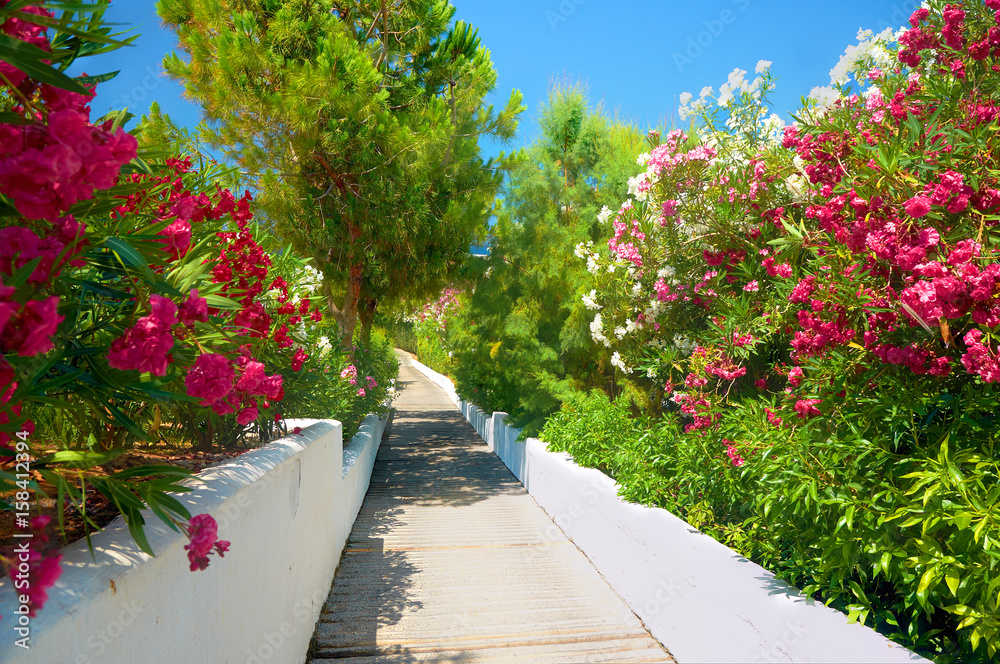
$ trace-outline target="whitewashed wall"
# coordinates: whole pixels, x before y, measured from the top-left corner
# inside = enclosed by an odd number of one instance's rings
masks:
[[[0,661],[45,664],[261,663],[302,663],[322,605],[326,598],[345,542],[367,489],[374,459],[386,422],[370,415],[345,451],[342,446],[342,425],[334,420],[289,422],[307,427],[297,436],[290,436],[200,473],[191,493],[177,496],[193,514],[210,513],[219,523],[219,539],[232,541],[231,549],[222,560],[213,554],[208,570],[189,572],[185,536],[169,529],[152,514],[146,514],[148,540],[157,555],[152,558],[138,550],[120,517],[92,537],[96,558],[92,558],[83,540],[64,548],[63,575],[49,593],[48,603],[31,622],[30,651],[15,646],[13,628],[16,600],[9,578],[0,583]]]
[[[618,484],[598,470],[579,467],[568,454],[551,452],[536,438],[518,441],[521,431],[505,424],[507,413],[487,414],[474,405],[459,398],[450,379],[413,360],[413,365],[446,391],[479,434],[568,537],[574,541],[653,634],[681,662],[803,662],[858,663],[929,662],[866,627],[848,623],[845,614],[805,598],[796,588],[774,578],[773,574],[698,531],[668,511],[627,503],[618,497]]]

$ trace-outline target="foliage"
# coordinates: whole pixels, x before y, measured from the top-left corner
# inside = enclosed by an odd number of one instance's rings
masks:
[[[350,345],[358,315],[367,335],[377,307],[407,297],[419,297],[441,287],[481,233],[506,159],[484,161],[479,155],[479,136],[510,140],[520,108],[520,93],[512,93],[505,108],[497,112],[483,100],[495,87],[496,73],[474,29],[461,21],[451,24],[455,9],[441,0],[409,0],[389,4],[368,0],[345,6],[326,0],[301,0],[237,2],[161,0],[157,7],[166,24],[175,29],[188,62],[173,54],[164,61],[168,73],[186,84],[189,94],[202,103],[209,126],[203,134],[211,144],[222,147],[247,172],[276,231],[304,255],[311,256],[326,278],[328,311],[342,323],[344,344]]]
[[[753,82],[737,69],[719,91],[682,96],[683,111],[699,118],[696,133],[671,132],[639,160],[646,169],[630,181],[630,198],[600,220],[607,225],[607,249],[588,247],[584,253],[593,274],[591,337],[612,356],[619,380],[647,397],[626,441],[612,431],[642,399],[611,403],[596,396],[569,400],[542,433],[544,440],[616,475],[629,496],[671,509],[822,600],[939,662],[996,662],[1000,638],[996,438],[997,356],[1000,197],[994,138],[998,123],[996,60],[1000,55],[999,2],[931,3],[913,14],[910,30],[864,33],[831,73],[831,86],[814,89],[792,128],[766,112],[766,93],[773,85],[768,62],[760,62]]]
[[[135,442],[156,440],[163,428],[184,432],[202,445],[230,444],[246,437],[250,425],[261,443],[278,434],[284,381],[323,359],[312,328],[323,320],[314,299],[319,280],[303,278],[310,268],[254,223],[249,192],[239,199],[219,184],[231,178],[227,170],[197,157],[175,157],[181,139],[166,118],[153,116],[144,127],[164,145],[142,144],[122,127],[130,116],[122,112],[96,122],[89,117],[93,86],[114,74],[72,79],[61,73],[78,56],[102,52],[129,42],[113,39],[102,20],[107,1],[82,4],[8,2],[0,6],[0,23],[13,48],[0,57],[0,137],[0,443],[9,462],[0,472],[0,490],[16,492],[5,506],[27,517],[37,485],[34,472],[54,487],[60,525],[67,505],[89,524],[86,500],[88,484],[105,495],[121,512],[141,549],[153,554],[143,532],[144,508],[187,537],[192,570],[206,568],[209,553],[224,554],[229,544],[218,539],[215,523],[206,515],[192,516],[171,493],[190,490],[177,482],[189,473],[169,466],[142,466],[91,478],[85,470],[111,462]],[[378,354],[363,367],[368,390],[351,389],[338,411],[351,423],[362,408],[383,409],[393,366],[381,341]],[[48,584],[58,577],[58,556],[36,555],[30,563]],[[300,407],[303,397],[296,380],[290,381],[297,398],[291,407]],[[0,553],[0,564],[9,566],[15,560]],[[35,609],[45,601],[40,587]],[[57,20],[48,8],[63,11]],[[46,425],[36,431],[34,418]]]
[[[478,275],[444,341],[455,358],[454,377],[458,391],[487,409],[511,412],[511,421],[531,433],[574,391],[596,387],[615,390],[606,356],[594,353],[588,340],[586,312],[580,301],[588,273],[573,256],[574,246],[596,239],[599,227],[593,220],[602,205],[625,193],[626,177],[623,155],[632,155],[645,141],[635,129],[608,118],[602,111],[590,109],[582,87],[561,82],[552,88],[548,102],[541,107],[541,138],[525,152],[507,180],[490,235],[488,259],[470,258],[480,265]]]

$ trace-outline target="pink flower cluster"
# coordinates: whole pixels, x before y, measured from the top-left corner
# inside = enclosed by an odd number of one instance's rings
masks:
[[[418,320],[422,322],[429,319],[434,321],[437,327],[440,331],[444,331],[447,326],[447,320],[450,315],[459,308],[460,304],[459,297],[462,291],[454,288],[449,288],[444,290],[437,300],[429,300],[417,314]]]
[[[135,325],[111,344],[108,353],[108,365],[116,369],[148,372],[158,376],[166,375],[168,366],[173,360],[170,351],[175,343],[171,329],[177,322],[177,305],[169,299],[155,294],[150,296],[150,314],[139,318]]]
[[[963,365],[969,373],[975,373],[981,376],[984,381],[988,383],[1000,382],[1000,359],[995,351],[982,341],[983,333],[976,328],[966,333],[963,339],[968,349],[961,359]]]
[[[199,405],[210,408],[220,416],[237,412],[237,422],[243,426],[259,417],[259,407],[269,408],[271,401],[280,401],[284,395],[282,384],[284,380],[280,374],[267,375],[263,364],[244,352],[234,362],[222,354],[208,353],[200,355],[185,376],[185,385],[189,396],[199,399]]]
[[[804,399],[796,401],[794,408],[797,413],[799,418],[808,419],[820,415],[821,411],[816,406],[823,401],[820,399]]]
[[[737,367],[729,358],[724,356],[714,361],[709,363],[705,368],[706,373],[713,374],[724,380],[732,381],[746,374],[746,368],[742,366]]]
[[[623,261],[630,262],[637,267],[642,267],[643,260],[639,250],[632,241],[623,242],[622,238],[627,235],[640,242],[647,237],[640,229],[638,220],[632,220],[631,224],[621,219],[621,211],[618,218],[613,223],[614,235],[609,239],[608,244],[610,250]]]
[[[187,526],[187,534],[191,542],[183,547],[187,550],[190,564],[190,571],[197,571],[206,569],[209,564],[209,557],[213,552],[218,554],[221,559],[229,549],[231,542],[217,539],[218,531],[218,526],[214,518],[207,514],[200,514],[191,518]]]
[[[726,453],[732,465],[736,467],[740,467],[744,465],[745,461],[731,440],[725,439],[722,440],[726,447]]]
[[[0,124],[0,188],[12,201],[17,210],[27,218],[54,221],[75,203],[92,198],[95,189],[106,189],[113,185],[123,165],[136,158],[137,140],[120,128],[114,130],[110,121],[99,127],[91,125],[89,102],[93,95],[84,96],[35,81],[8,63],[1,63],[0,72],[18,92],[9,94],[12,99],[36,99],[32,106],[16,105],[12,110],[26,120],[25,124]],[[10,18],[0,28],[7,37],[28,43],[47,51],[51,48],[44,28],[20,18]],[[20,9],[27,15],[52,17],[51,13],[35,5]]]
[[[803,329],[795,332],[794,337],[790,344],[792,348],[792,358],[796,360],[823,354],[829,348],[850,343],[855,335],[855,330],[849,327],[847,319],[842,310],[838,311],[838,307],[830,307],[834,315],[833,320],[825,320],[810,310],[800,310],[797,315],[799,324]]]
[[[4,287],[0,281],[0,350],[4,353],[15,353],[22,357],[29,357],[47,352],[55,346],[52,339],[59,325],[65,318],[57,312],[59,300],[58,296],[51,296],[41,300],[29,300],[22,305],[10,298],[15,290],[10,287]]]
[[[680,409],[682,413],[691,417],[693,421],[685,427],[685,431],[689,433],[694,431],[710,428],[722,415],[718,413],[711,413],[711,404],[707,399],[688,394],[674,396],[674,401],[680,405]]]

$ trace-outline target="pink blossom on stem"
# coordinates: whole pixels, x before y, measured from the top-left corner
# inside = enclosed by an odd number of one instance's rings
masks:
[[[921,195],[916,195],[904,203],[904,208],[907,214],[914,218],[920,218],[925,216],[930,212],[931,206],[931,201],[927,196]]]
[[[797,413],[799,418],[808,419],[821,414],[821,413],[817,407],[815,406],[823,401],[820,399],[805,399],[797,401],[794,407]]]
[[[162,376],[166,374],[168,365],[173,361],[169,353],[174,344],[171,328],[177,321],[177,307],[171,300],[155,294],[150,296],[151,313],[147,316],[141,317],[125,334],[114,341],[108,351],[108,365],[114,368],[124,370],[136,370]]]
[[[207,514],[200,514],[191,518],[187,526],[187,534],[191,542],[184,546],[188,553],[191,571],[205,570],[209,564],[209,555],[215,551],[221,558],[229,550],[230,542],[217,539],[218,526],[214,518]]]

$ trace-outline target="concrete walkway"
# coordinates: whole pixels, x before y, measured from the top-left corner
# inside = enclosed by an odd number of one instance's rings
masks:
[[[415,370],[405,354],[401,360],[396,416],[381,445],[374,468],[371,485],[349,539],[313,639],[309,663],[337,662],[673,662],[670,656],[623,603],[589,561],[552,522],[467,423],[443,391]]]

